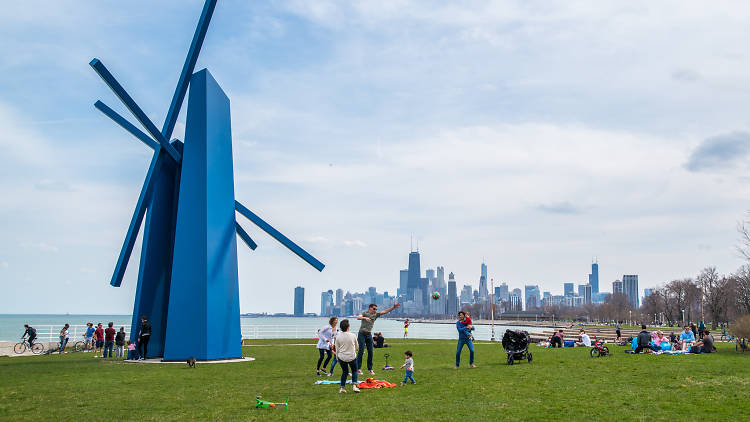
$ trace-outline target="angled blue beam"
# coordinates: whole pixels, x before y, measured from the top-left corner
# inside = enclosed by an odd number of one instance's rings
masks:
[[[126,130],[154,150],[161,146],[146,134],[132,124],[123,117],[106,105],[102,101],[98,100],[94,105],[99,110]]]
[[[257,245],[252,239],[240,225],[239,223],[235,221],[236,232],[240,237],[247,245],[250,249],[255,250],[257,247]]]
[[[150,202],[152,192],[155,179],[152,176],[157,173],[162,164],[161,147],[157,146],[153,156],[136,205],[116,266],[110,284],[115,287],[120,286],[135,243],[147,207]]]
[[[91,66],[104,81],[112,90],[153,138],[157,140],[161,146],[178,164],[181,160],[181,156],[167,140],[135,102],[103,64],[100,60],[95,58],[90,63]]]
[[[292,241],[282,234],[251,211],[239,202],[235,200],[235,209],[264,231],[281,243],[294,253],[304,260],[319,271],[322,271],[325,265],[311,255]]]
[[[218,0],[207,0],[205,4],[197,26],[177,85],[165,121],[163,128],[161,133],[165,139],[169,139],[172,133],[188,88],[190,78],[192,75],[214,10]]]

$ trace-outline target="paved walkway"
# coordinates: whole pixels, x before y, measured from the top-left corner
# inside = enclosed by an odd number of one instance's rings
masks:
[[[26,353],[20,354],[16,354],[14,351],[14,345],[19,342],[5,341],[0,341],[0,356],[12,356],[10,357],[19,356],[30,356],[35,355],[31,351],[27,349]],[[52,342],[41,342],[45,347],[45,351],[49,349],[50,344],[53,344],[56,348],[58,343]]]

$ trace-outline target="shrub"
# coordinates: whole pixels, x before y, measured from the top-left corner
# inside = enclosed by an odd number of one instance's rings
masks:
[[[750,339],[750,313],[739,318],[734,322],[730,328],[730,333],[739,338]]]

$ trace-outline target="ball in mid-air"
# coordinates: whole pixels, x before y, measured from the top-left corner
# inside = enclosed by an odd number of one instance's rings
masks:
[[[437,292],[432,293],[431,297],[432,297],[433,300],[438,300],[440,297],[440,293],[436,291]]]

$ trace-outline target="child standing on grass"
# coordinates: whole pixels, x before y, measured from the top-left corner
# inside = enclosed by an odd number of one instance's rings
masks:
[[[400,368],[405,368],[405,377],[401,384],[403,387],[409,379],[413,385],[417,383],[413,377],[413,373],[414,369],[412,355],[413,357],[412,351],[408,350],[404,353],[405,357],[405,362]]]

